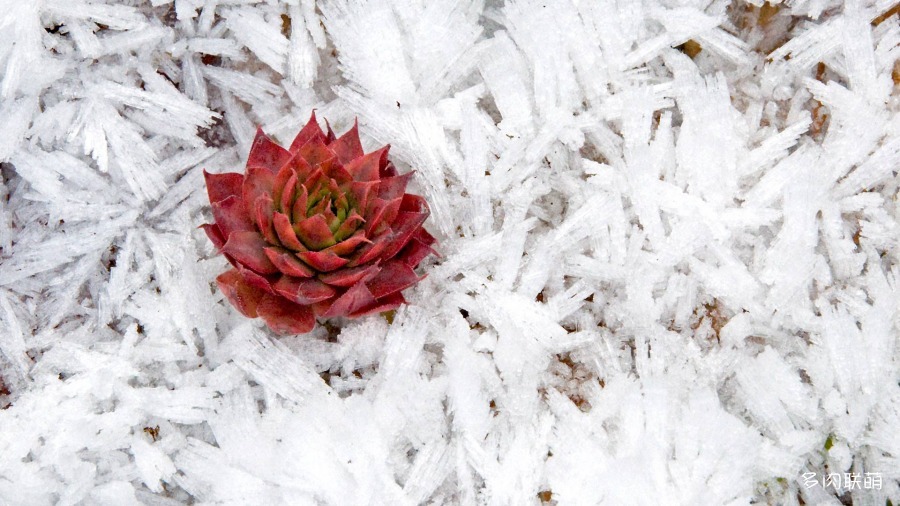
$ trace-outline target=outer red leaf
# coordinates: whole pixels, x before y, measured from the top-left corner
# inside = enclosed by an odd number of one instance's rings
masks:
[[[429,215],[427,204],[421,197],[409,194],[405,194],[401,206],[401,210],[392,224],[394,235],[389,246],[382,254],[384,258],[391,258],[395,255],[408,243],[412,236],[421,226]],[[408,211],[411,209],[424,209],[424,212],[418,212]]]
[[[278,272],[275,266],[267,257],[263,249],[269,245],[258,232],[252,231],[240,231],[231,233],[223,248],[223,252],[229,255],[239,263],[260,274],[273,274]]]
[[[346,316],[359,310],[371,305],[377,301],[364,282],[360,281],[347,290],[344,294],[337,298],[331,305],[322,315],[324,317]]]
[[[306,181],[313,171],[313,167],[308,162],[302,158],[299,153],[295,153],[290,163],[288,164],[297,175],[300,182]]]
[[[379,150],[354,159],[345,164],[345,168],[353,177],[354,181],[377,181],[379,177],[380,168],[387,155],[388,150],[390,146],[388,145]]]
[[[379,313],[396,309],[407,302],[399,291],[385,297],[377,299],[374,303],[360,309],[348,316],[351,318],[356,318],[372,314]]]
[[[274,142],[265,134],[261,128],[258,128],[248,157],[247,168],[255,167],[264,168],[274,173],[278,171],[291,157],[291,153],[286,150]]]
[[[390,200],[403,197],[403,196],[409,181],[415,172],[409,172],[402,175],[391,177],[382,178],[379,182],[377,192],[378,197],[384,200]]]
[[[342,164],[346,164],[354,159],[364,155],[363,149],[360,141],[358,127],[358,121],[355,120],[352,128],[330,145],[331,149],[337,154],[338,159]]]
[[[230,196],[234,196],[239,199],[242,197],[242,187],[244,176],[238,173],[233,173],[213,174],[203,170],[205,180],[210,203],[219,202]]]
[[[225,243],[226,239],[223,235],[218,226],[214,224],[204,224],[200,226],[204,231],[217,250],[221,250]]]
[[[435,244],[437,242],[435,238],[428,232],[423,228],[419,228],[414,236],[418,241],[428,246]]]
[[[417,283],[420,279],[415,273],[412,268],[400,261],[390,261],[382,265],[382,268],[378,275],[366,282],[370,291],[375,298],[380,298],[402,290]]]
[[[402,199],[400,211],[416,213],[429,213],[430,211],[427,203],[424,198],[418,195],[410,194],[404,194]]]
[[[319,280],[314,278],[301,279],[284,276],[273,286],[277,293],[291,301],[299,304],[308,305],[326,300],[336,295],[335,289]]]
[[[327,119],[325,120],[327,129],[325,143],[329,145],[335,141],[336,140],[336,136],[331,127]]]
[[[352,175],[345,169],[343,165],[336,160],[333,163],[324,164],[321,166],[325,175],[335,181],[339,187],[343,187],[353,181]]]
[[[253,318],[257,317],[257,307],[265,292],[252,287],[247,284],[236,269],[231,269],[219,275],[216,279],[217,284],[220,290],[236,309],[249,318]]]
[[[336,154],[327,146],[323,139],[317,138],[311,140],[299,149],[298,153],[310,166],[314,168],[336,158]]]
[[[376,265],[367,265],[353,268],[340,269],[331,273],[321,274],[318,276],[320,280],[332,286],[345,287],[349,287],[361,280],[367,280],[372,278],[380,271],[380,267]]]
[[[371,243],[364,246],[353,255],[350,258],[349,266],[352,267],[359,265],[364,265],[381,258],[391,258],[383,255],[383,253],[388,247],[393,239],[393,232],[389,229],[378,236]]]
[[[397,216],[401,205],[401,198],[397,198],[391,201],[386,201],[375,198],[371,205],[372,209],[369,215],[369,218],[366,223],[365,230],[367,235],[374,235],[393,223]]]
[[[300,334],[310,332],[315,325],[315,318],[311,309],[307,306],[293,303],[281,297],[266,294],[259,303],[257,310],[259,315],[270,329],[279,334],[284,335]]]
[[[227,239],[222,234],[217,225],[213,224],[204,224],[199,227],[204,230],[216,249],[221,253]],[[232,257],[226,254],[224,256],[231,265],[237,267],[238,265]]]
[[[438,255],[436,251],[430,247],[436,240],[422,228],[419,228],[413,235],[411,239],[407,244],[394,258],[402,261],[410,267],[414,268],[426,257],[431,254]]]
[[[221,201],[212,204],[213,215],[217,225],[222,235],[226,240],[234,232],[255,230],[254,225],[247,213],[245,206],[236,196],[231,196]]]
[[[275,175],[266,168],[252,167],[247,170],[247,175],[244,180],[242,189],[243,201],[251,206],[261,195],[266,195],[272,198]]]
[[[239,264],[235,264],[236,268],[239,272],[247,284],[255,288],[271,294],[277,293],[273,289],[272,284],[276,279],[276,277],[271,275],[267,277],[259,274]]]
[[[297,153],[302,146],[314,139],[325,139],[325,134],[323,133],[316,120],[315,111],[313,111],[308,122],[298,134],[292,143],[289,149],[290,153]]]

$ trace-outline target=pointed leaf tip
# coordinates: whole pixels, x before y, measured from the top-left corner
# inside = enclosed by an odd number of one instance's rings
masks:
[[[325,141],[325,138],[313,138],[300,147],[297,152],[299,156],[303,158],[311,167],[315,168],[319,166],[328,167],[328,162],[335,159],[336,155]]]
[[[345,169],[350,173],[355,181],[362,182],[375,181],[379,180],[381,163],[386,147],[381,150],[377,151],[357,157],[351,160],[345,165]]]
[[[248,158],[247,167],[262,167],[274,173],[278,171],[291,157],[291,153],[270,139],[263,131],[261,127],[258,127]]]
[[[363,150],[359,136],[358,127],[358,122],[356,119],[352,128],[340,137],[335,140],[330,146],[337,155],[338,159],[341,163],[346,165],[351,161],[364,155]]]
[[[319,126],[315,114],[315,110],[313,110],[309,120],[307,123],[296,136],[289,149],[290,153],[295,153],[299,151],[299,149],[312,140],[317,139],[325,140],[326,136]]]

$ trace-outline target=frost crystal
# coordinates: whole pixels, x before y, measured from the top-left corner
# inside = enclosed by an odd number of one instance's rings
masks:
[[[900,504],[900,206],[900,23],[895,0],[694,1],[534,0],[173,0],[0,0],[0,504],[639,504]],[[389,144],[398,175],[416,171],[407,190],[430,203],[429,230],[440,243],[441,258],[428,257],[428,277],[403,292],[408,301],[387,320],[377,315],[331,321],[305,334],[276,337],[258,321],[248,321],[227,304],[214,282],[229,264],[197,226],[213,221],[202,173],[244,173],[258,128],[286,147],[313,109],[341,133],[358,121],[363,154]]]

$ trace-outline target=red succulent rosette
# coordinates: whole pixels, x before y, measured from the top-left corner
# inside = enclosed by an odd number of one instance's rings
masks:
[[[421,280],[414,270],[423,258],[433,253],[434,238],[421,227],[430,213],[424,198],[404,192],[412,172],[400,175],[388,157],[389,145],[365,155],[360,142],[357,125],[337,139],[329,126],[326,134],[319,126],[314,113],[287,150],[276,144],[259,129],[250,152],[245,173],[214,174],[204,172],[215,223],[201,226],[217,249],[222,252],[234,268],[217,277],[217,284],[228,299],[245,317],[261,317],[272,330],[281,334],[305,333],[313,329],[316,317],[355,317],[391,310],[406,302],[401,292]]]

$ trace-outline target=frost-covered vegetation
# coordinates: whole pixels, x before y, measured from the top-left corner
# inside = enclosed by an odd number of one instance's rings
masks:
[[[900,481],[900,204],[900,25],[894,0],[684,0],[296,0],[283,2],[246,0],[0,0],[0,504],[498,504],[899,504]],[[411,304],[391,315],[329,321],[307,335],[278,338],[257,321],[247,321],[224,300],[212,281],[226,266],[197,225],[211,221],[202,172],[241,172],[257,125],[282,143],[290,141],[315,108],[341,133],[358,117],[366,152],[387,142],[400,172],[417,171],[410,190],[427,197],[440,258],[426,259],[427,278],[405,293]]]

